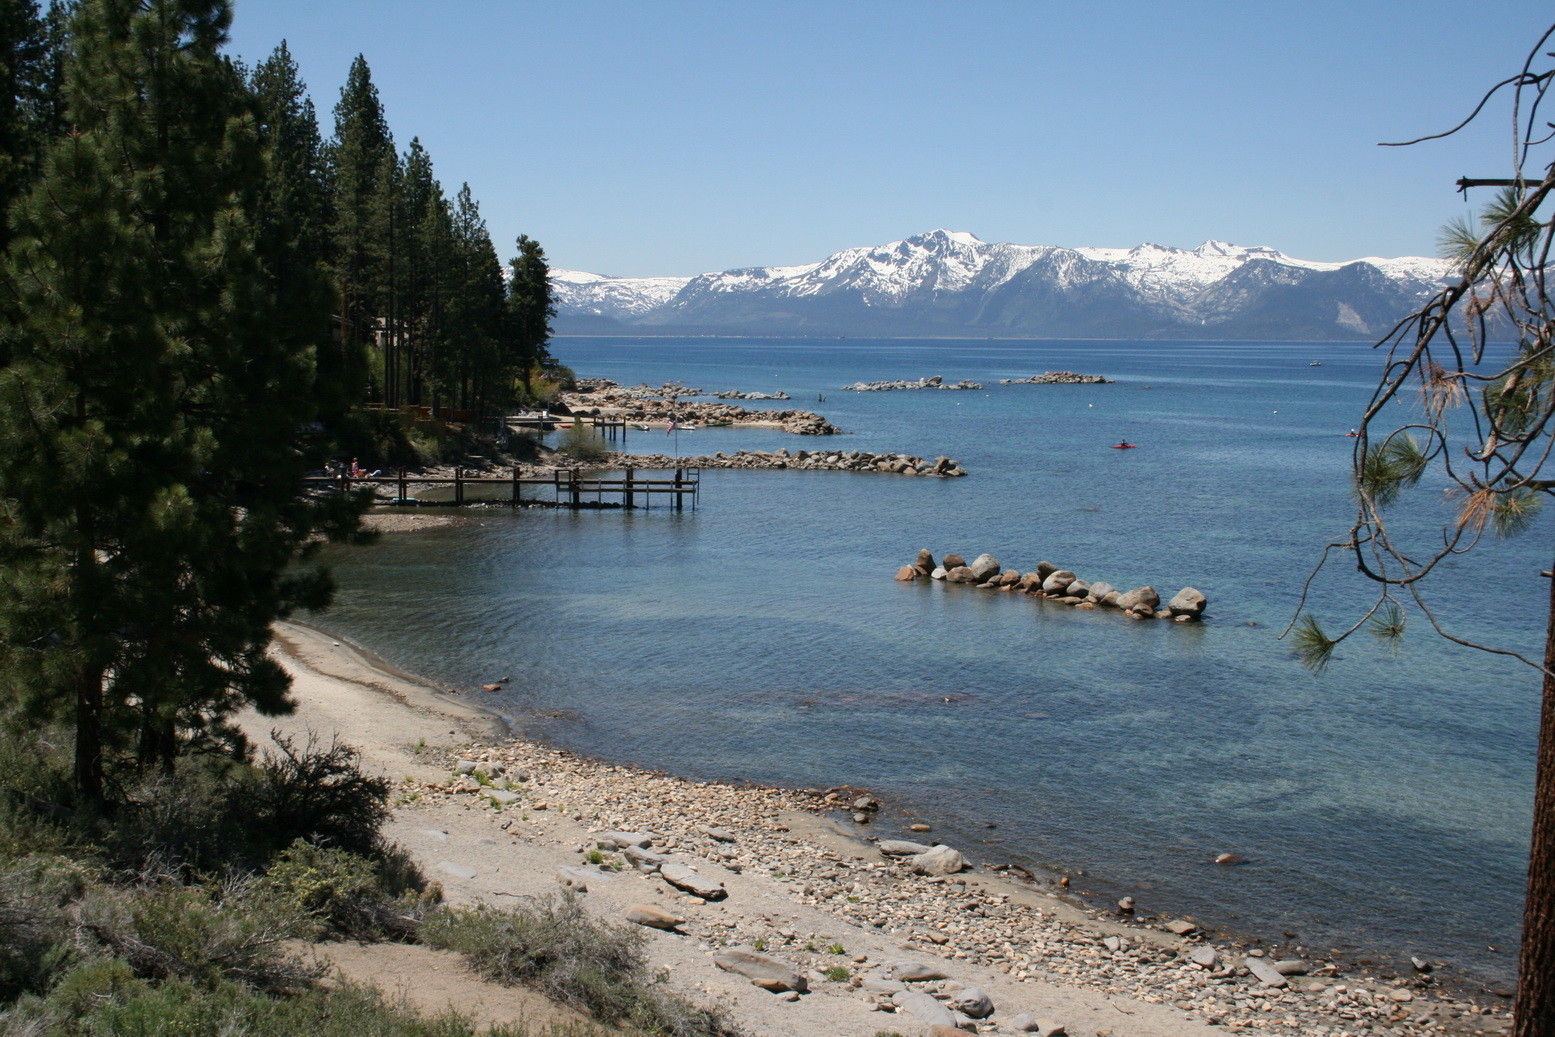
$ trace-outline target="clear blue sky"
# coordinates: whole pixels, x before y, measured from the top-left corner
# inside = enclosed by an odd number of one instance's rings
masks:
[[[237,0],[230,51],[254,65],[286,38],[329,135],[341,85],[356,53],[367,58],[400,149],[419,135],[449,196],[468,180],[505,261],[519,232],[541,240],[552,265],[618,275],[689,274],[741,266],[813,262],[840,248],[884,242],[941,226],[1023,244],[1130,246],[1145,241],[1191,247],[1210,237],[1316,260],[1434,253],[1437,228],[1466,209],[1452,182],[1460,176],[1509,176],[1509,110],[1503,105],[1462,138],[1396,150],[1375,145],[1444,129],[1466,114],[1486,87],[1514,71],[1555,14],[1548,2],[1411,0],[1111,0],[1060,2],[972,0],[770,0],[766,3],[615,0]]]

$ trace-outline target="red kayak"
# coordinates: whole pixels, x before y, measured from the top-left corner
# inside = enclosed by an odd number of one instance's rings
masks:
[[[1137,444],[1127,443],[1123,443],[1121,444],[1113,445],[1111,449],[1132,449],[1137,447]]]

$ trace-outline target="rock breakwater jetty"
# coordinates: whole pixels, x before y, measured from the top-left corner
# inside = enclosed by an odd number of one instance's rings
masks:
[[[931,477],[960,477],[968,474],[958,461],[944,456],[929,460],[913,455],[852,450],[835,452],[799,450],[792,452],[782,448],[774,452],[739,450],[731,454],[720,451],[711,455],[672,457],[662,454],[635,454],[613,453],[597,467],[623,468],[628,467],[653,469],[678,468],[777,469],[785,470],[866,472]]]
[[[571,414],[590,417],[610,417],[633,422],[696,422],[706,425],[752,425],[778,428],[785,432],[801,435],[839,435],[842,431],[817,413],[792,409],[753,411],[727,403],[687,402],[680,397],[700,395],[702,390],[669,383],[657,390],[647,387],[623,388],[608,380],[597,379],[579,383],[580,391],[564,394],[563,401]],[[781,397],[750,394],[738,398],[753,399],[773,399]]]
[[[846,391],[879,391],[932,389],[958,391],[983,389],[983,384],[967,380],[946,384],[942,376],[936,375],[922,378],[912,381],[906,380],[867,382],[859,382],[841,387]]]
[[[1061,372],[1051,372],[1018,379],[1000,379],[1000,385],[1022,384],[1115,384],[1115,380],[1109,379],[1099,375],[1086,375],[1062,370]]]
[[[1040,561],[1034,571],[1023,573],[1015,569],[1004,569],[994,555],[983,553],[969,564],[960,554],[947,554],[937,565],[932,553],[926,549],[920,550],[913,564],[899,567],[895,579],[906,582],[925,578],[984,589],[1017,592],[1085,610],[1101,608],[1116,610],[1135,620],[1159,619],[1180,622],[1200,621],[1207,606],[1206,596],[1191,586],[1183,588],[1163,607],[1158,593],[1149,585],[1121,591],[1104,581],[1087,581],[1049,561]]]

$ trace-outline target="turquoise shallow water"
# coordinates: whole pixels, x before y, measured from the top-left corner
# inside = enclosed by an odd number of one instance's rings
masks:
[[[681,453],[826,446],[955,456],[972,474],[953,481],[835,473],[706,471],[696,511],[481,512],[483,525],[385,537],[377,547],[333,555],[342,594],[321,622],[407,669],[464,689],[510,675],[509,691],[481,701],[520,719],[531,732],[592,755],[694,775],[803,786],[864,785],[935,822],[937,834],[990,857],[1086,871],[1082,884],[1107,897],[1131,891],[1144,911],[1190,912],[1206,925],[1363,955],[1427,954],[1473,977],[1512,975],[1529,821],[1538,677],[1525,666],[1448,645],[1418,624],[1397,656],[1347,644],[1325,674],[1307,673],[1277,638],[1324,543],[1348,528],[1349,429],[1369,395],[1380,360],[1366,346],[954,341],[573,339],[555,349],[576,370],[630,384],[678,379],[705,389],[782,389],[852,434],[834,443],[732,428],[682,434]],[[1118,586],[1199,587],[1211,600],[1204,625],[1143,624],[996,593],[890,579],[921,548],[973,556],[984,551],[1025,572],[1043,558]],[[1434,597],[1456,632],[1536,654],[1542,645],[1550,523],[1444,569]],[[934,375],[984,382],[983,392],[842,393],[844,383]],[[1369,590],[1336,570],[1314,599],[1333,621],[1357,616]],[[998,380],[1064,368],[1118,379],[1107,386],[998,386]],[[1426,531],[1446,512],[1430,486],[1400,525]],[[632,433],[631,450],[675,449],[672,436]],[[1242,868],[1209,864],[1222,851],[1249,858]]]

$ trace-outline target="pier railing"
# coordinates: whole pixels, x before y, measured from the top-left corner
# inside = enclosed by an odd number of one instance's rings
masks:
[[[395,497],[382,503],[397,505],[463,505],[467,503],[506,503],[516,506],[539,499],[536,495],[524,496],[526,486],[540,492],[549,487],[554,504],[573,507],[617,501],[626,508],[651,508],[656,496],[677,510],[683,510],[688,498],[694,510],[699,496],[700,468],[693,467],[674,468],[672,476],[642,477],[635,468],[626,468],[623,475],[608,477],[584,476],[580,469],[555,469],[548,475],[525,475],[515,466],[508,475],[467,474],[461,466],[450,475],[411,475],[404,469],[389,475],[354,476],[343,474],[305,477],[304,484],[315,488],[332,487],[344,492],[363,485],[394,488]],[[444,486],[452,488],[452,500],[411,497],[411,488]],[[504,495],[471,497],[467,491],[475,487],[502,487],[509,491]]]

